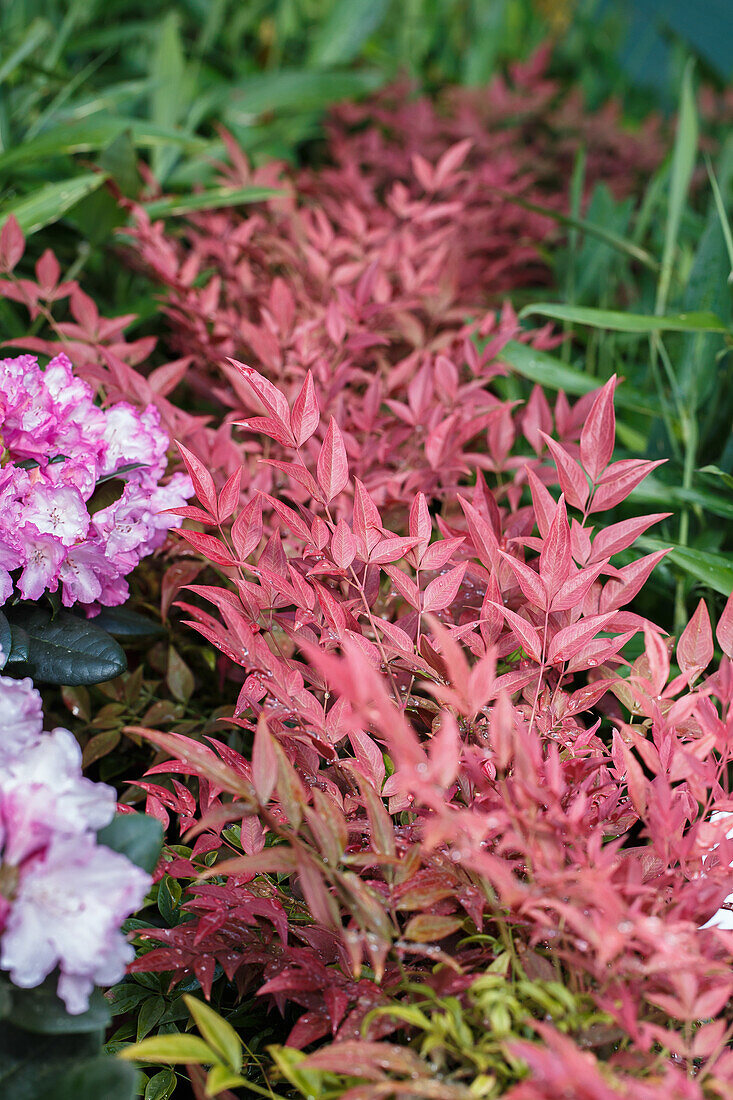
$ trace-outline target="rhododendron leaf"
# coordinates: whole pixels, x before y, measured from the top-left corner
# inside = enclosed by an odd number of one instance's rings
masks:
[[[692,617],[679,638],[676,651],[677,662],[682,672],[694,678],[704,670],[713,658],[714,649],[711,625],[705,601],[701,599]]]
[[[97,832],[97,842],[125,856],[148,873],[152,873],[155,869],[161,854],[163,841],[163,831],[161,823],[156,819],[148,815],[140,813],[127,813],[116,815],[109,824]]]
[[[115,503],[122,495],[124,491],[126,483],[119,479],[106,480],[102,485],[98,484],[91,497],[87,500],[86,505],[89,515],[93,515]]]
[[[463,562],[446,573],[433,579],[427,586],[423,594],[423,613],[445,610],[456,598],[468,564]]]
[[[348,462],[342,434],[335,420],[332,416],[325,436],[317,462],[317,479],[326,496],[326,502],[330,503],[345,487],[348,481]]]
[[[615,441],[615,416],[613,404],[616,379],[615,373],[600,391],[583,425],[580,441],[581,463],[591,479],[595,483],[611,460]]]
[[[35,1034],[72,1036],[76,1034],[97,1033],[108,1026],[111,1015],[109,1003],[99,989],[93,990],[90,996],[88,1009],[84,1012],[73,1016],[68,1013],[56,990],[57,981],[52,977],[47,978],[42,984],[32,989],[20,989],[8,983],[6,991],[6,980],[4,976],[0,980],[0,993],[7,994],[9,1002],[7,1013],[3,1013],[5,1025],[9,1017],[13,1025]]]
[[[124,652],[112,637],[94,624],[94,620],[83,620],[63,609],[54,617],[40,607],[18,604],[7,612],[12,631],[20,627],[27,637],[27,655],[19,662],[10,653],[13,675],[27,675],[42,682],[75,686],[105,682],[120,675],[128,667]]]
[[[93,621],[94,625],[106,631],[114,637],[131,643],[141,639],[145,639],[165,634],[165,629],[162,624],[135,611],[126,606],[118,607],[103,607]]]
[[[109,474],[103,475],[97,478],[97,485],[104,483],[112,479],[120,477],[125,474],[140,469],[149,469],[148,464],[140,462],[133,462],[122,464]],[[53,461],[61,461],[64,456],[57,456]]]
[[[0,610],[0,669],[4,667],[7,662],[11,652],[12,646],[12,635],[10,625],[7,618],[4,613]]]
[[[198,499],[212,515],[216,516],[217,504],[216,491],[212,476],[202,461],[177,440],[177,446],[193,484]]]
[[[544,433],[540,433],[546,442],[556,466],[561,490],[567,501],[571,506],[581,510],[585,507],[590,491],[586,475],[579,465],[560,444]]]

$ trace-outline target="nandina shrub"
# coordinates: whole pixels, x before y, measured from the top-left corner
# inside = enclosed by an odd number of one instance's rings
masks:
[[[628,608],[664,551],[616,567],[611,560],[661,516],[643,516],[599,527],[604,512],[624,500],[655,463],[614,458],[614,380],[571,408],[561,395],[553,416],[565,442],[552,439],[553,415],[539,390],[526,410],[495,401],[487,436],[500,429],[502,462],[481,464],[472,453],[439,495],[411,492],[393,525],[353,468],[361,453],[332,417],[324,431],[310,375],[292,403],[258,371],[232,364],[268,412],[247,426],[277,441],[289,460],[272,460],[286,480],[276,496],[251,490],[242,509],[238,471],[219,492],[202,461],[181,447],[200,505],[178,511],[204,529],[181,532],[228,582],[189,586],[197,602],[181,604],[190,624],[220,651],[223,671],[241,685],[232,722],[243,741],[189,738],[136,729],[175,760],[154,765],[144,783],[149,811],[189,832],[193,848],[176,848],[158,873],[180,899],[179,918],[171,929],[147,928],[134,972],[171,972],[173,984],[195,976],[207,996],[224,979],[294,1019],[287,1048],[272,1052],[280,1074],[310,1095],[465,1097],[479,1095],[550,1100],[566,1095],[569,1080],[579,1095],[595,1098],[727,1096],[733,1081],[728,1012],[733,944],[725,908],[733,849],[727,833],[733,681],[733,601],[716,626],[723,662],[708,676],[715,643],[704,602],[676,643]],[[440,1020],[449,1011],[472,1021],[454,1042]],[[486,973],[505,976],[505,997],[493,1000]],[[623,646],[639,633],[644,653],[629,665]],[[496,1028],[493,1044],[472,1043],[471,1028]],[[480,466],[487,466],[498,488],[489,489]]]
[[[230,357],[250,362],[293,401],[309,370],[322,411],[335,416],[353,454],[354,470],[380,503],[420,489],[432,496],[441,479],[454,486],[464,455],[485,425],[475,417],[475,401],[496,370],[496,351],[519,332],[513,312],[494,313],[509,292],[550,278],[542,251],[554,231],[555,221],[525,204],[565,210],[573,160],[581,147],[587,150],[586,189],[601,181],[623,195],[658,163],[664,151],[654,119],[642,135],[623,132],[613,105],[600,115],[587,114],[546,75],[547,50],[527,65],[514,67],[509,81],[498,78],[481,93],[456,89],[438,104],[410,96],[407,88],[392,89],[362,105],[346,105],[334,110],[320,167],[292,170],[274,163],[253,170],[233,139],[224,133],[229,162],[220,167],[226,185],[273,187],[273,198],[249,207],[207,211],[191,216],[177,233],[150,219],[138,205],[132,259],[161,284],[175,352],[192,359],[185,377],[197,399],[242,414],[260,410],[246,381],[227,363]],[[212,470],[232,474],[223,428],[216,440],[188,437]],[[274,487],[272,470],[257,464],[261,445],[252,438],[244,450],[249,479],[266,492]],[[459,384],[452,364],[465,359],[470,367]],[[532,337],[538,349],[553,345],[546,331]],[[478,332],[488,343],[484,354],[476,351],[472,337]],[[268,457],[278,457],[281,440],[266,444]]]

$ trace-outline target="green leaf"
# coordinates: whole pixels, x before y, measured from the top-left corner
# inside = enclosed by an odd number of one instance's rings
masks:
[[[164,18],[156,36],[156,48],[151,55],[151,76],[154,80],[150,106],[150,113],[156,124],[169,128],[174,126],[179,122],[186,107],[186,66],[180,30],[180,14],[172,9]],[[160,181],[164,181],[177,157],[176,150],[158,147],[153,150],[152,163],[153,174]]]
[[[53,32],[51,24],[45,20],[36,17],[28,26],[25,35],[19,44],[0,65],[0,84],[13,74],[26,58],[30,56]]]
[[[234,1028],[207,1004],[189,995],[184,995],[184,1001],[199,1031],[208,1044],[219,1053],[226,1064],[234,1073],[239,1073],[243,1063],[242,1043]]]
[[[733,519],[733,497],[728,497],[724,494],[700,487],[685,488],[684,486],[667,484],[657,479],[653,475],[646,478],[631,494],[631,499],[641,502],[658,504],[670,511],[675,505],[697,507],[729,519]],[[733,479],[728,475],[723,476],[731,479],[729,487],[733,489]]]
[[[97,842],[125,856],[150,874],[154,871],[162,849],[163,837],[163,827],[159,821],[151,816],[137,813],[133,814],[116,814],[112,822],[97,832]]]
[[[681,220],[696,159],[698,135],[698,124],[693,81],[694,62],[690,59],[686,65],[683,78],[675,142],[671,168],[668,208],[660,276],[658,285],[655,311],[659,316],[665,311],[673,269]]]
[[[226,123],[249,128],[260,114],[287,111],[300,113],[310,110],[320,110],[337,101],[365,94],[375,89],[383,80],[382,72],[372,70],[349,71],[345,70],[323,72],[295,69],[282,69],[276,72],[259,74],[222,88],[220,95]]]
[[[389,0],[338,0],[332,7],[328,17],[320,26],[312,37],[308,63],[315,68],[327,68],[337,65],[345,65],[356,57],[365,41],[380,27],[389,7]]]
[[[144,208],[151,220],[184,215],[195,211],[234,207],[238,205],[263,201],[279,193],[277,189],[261,187],[232,188],[220,187],[186,196],[155,200],[145,203]]]
[[[12,637],[10,625],[4,613],[0,610],[0,670],[4,667],[10,655],[12,647]]]
[[[37,988],[24,990],[7,983],[11,1002],[9,1014],[13,1025],[34,1033],[52,1035],[64,1035],[94,1032],[99,1033],[107,1026],[111,1018],[110,1007],[100,990],[96,989],[92,992],[88,1009],[82,1014],[70,1015],[56,993],[57,977],[52,976]],[[7,984],[3,978],[3,988]]]
[[[114,637],[128,643],[165,634],[166,630],[161,624],[124,606],[103,608],[93,621],[98,626]]]
[[[147,1082],[144,1094],[144,1100],[169,1100],[175,1090],[177,1083],[177,1078],[173,1070],[165,1069],[153,1075]]]
[[[127,132],[136,147],[155,148],[169,145],[190,152],[203,152],[210,144],[204,139],[176,128],[161,126],[149,121],[109,116],[102,119],[87,119],[58,126],[31,140],[12,147],[0,153],[0,173],[20,166],[35,163],[42,165],[53,156],[100,151],[106,149],[122,134]]]
[[[177,701],[187,703],[194,691],[195,683],[193,675],[188,666],[173,646],[169,646],[166,679],[166,684]]]
[[[73,686],[94,684],[109,681],[124,672],[127,666],[125,654],[117,642],[90,620],[83,620],[63,609],[52,619],[50,613],[39,607],[21,603],[7,610],[13,636],[14,647],[7,666],[13,675],[28,675],[35,679],[46,683]],[[16,658],[15,643],[18,629],[24,645]]]
[[[206,1088],[206,1092],[208,1096],[215,1096],[226,1089],[247,1085],[247,1080],[237,1073],[232,1071],[225,1066],[214,1065],[207,1075]]]
[[[715,476],[721,479],[726,486],[730,489],[733,489],[733,476],[714,465],[706,465],[708,466],[701,467],[698,472]]]
[[[111,479],[105,479],[102,484],[97,484],[92,495],[86,502],[87,510],[90,516],[108,507],[121,498],[125,488],[126,482],[121,479],[113,478]]]
[[[24,234],[29,236],[59,219],[85,197],[99,188],[107,177],[101,173],[86,173],[61,182],[46,184],[30,194],[6,203],[0,209],[0,222],[4,222],[10,214],[14,214]]]
[[[171,1034],[149,1037],[124,1049],[118,1053],[117,1057],[131,1061],[138,1061],[142,1063],[171,1065],[180,1064],[199,1064],[212,1065],[219,1061],[218,1055],[199,1037],[187,1034]]]
[[[556,320],[588,326],[595,328],[630,333],[648,334],[659,331],[726,333],[728,329],[721,319],[713,313],[705,311],[696,311],[664,316],[639,315],[628,312],[549,303],[540,303],[524,306],[519,315],[520,319],[534,314]]]
[[[164,997],[159,995],[147,998],[141,1006],[137,1018],[137,1025],[136,1036],[137,1042],[141,1040],[154,1028],[166,1011],[166,1002]]]
[[[672,550],[666,559],[683,571],[714,590],[726,596],[733,592],[733,567],[729,556],[705,552],[694,548],[681,546],[642,535],[635,544],[643,549],[653,551],[671,546]]]
[[[134,1069],[105,1054],[101,1054],[95,1058],[87,1059],[79,1063],[63,1075],[48,1096],[52,1095],[55,1100],[132,1100],[136,1092],[136,1074]]]
[[[29,1032],[3,1021],[0,1031],[0,1096],[5,1100],[44,1100],[58,1097],[57,1088],[64,1075],[88,1059],[96,1059],[103,1039],[103,1031],[52,1035]],[[108,1093],[89,1094],[76,1092],[76,1100],[96,1100],[103,1095],[108,1100]],[[131,1093],[125,1094],[118,1090],[109,1094],[109,1100],[127,1100]]]
[[[553,356],[516,341],[509,341],[500,354],[500,360],[514,369],[518,374],[553,390],[563,390],[566,394],[581,395],[599,388],[604,380],[591,377],[581,371],[568,366]],[[652,399],[632,389],[625,383],[616,390],[615,401],[618,407],[630,409],[651,416],[657,416],[657,409]]]

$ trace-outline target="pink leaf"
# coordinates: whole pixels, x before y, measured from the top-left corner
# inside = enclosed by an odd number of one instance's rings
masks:
[[[419,492],[415,497],[411,506],[409,516],[409,534],[413,537],[427,544],[430,540],[432,531],[432,525],[426,499],[424,493]]]
[[[519,640],[526,653],[534,660],[539,663],[542,659],[542,641],[539,633],[536,628],[519,615],[502,605],[497,604],[498,609],[506,619],[512,631]]]
[[[420,568],[426,570],[437,570],[442,569],[453,556],[457,549],[465,542],[465,538],[461,536],[437,541],[428,546],[420,559]]]
[[[294,403],[291,415],[291,424],[296,444],[301,447],[313,434],[317,429],[320,419],[320,411],[311,373],[309,369],[302,387]]]
[[[595,484],[612,458],[615,439],[615,416],[613,402],[617,375],[613,375],[599,392],[586,419],[581,433],[580,444],[581,463],[592,480]]]
[[[209,511],[214,517],[217,513],[217,502],[215,486],[211,475],[201,460],[180,443],[175,441],[193,484],[196,494],[199,500]]]
[[[610,580],[604,585],[600,600],[600,610],[605,611],[615,608],[617,609],[629,602],[640,591],[653,569],[670,550],[665,549],[643,557],[618,570],[618,577]]]
[[[466,518],[469,533],[475,552],[481,562],[489,569],[496,569],[499,562],[499,544],[493,529],[473,505],[459,495],[458,499]]]
[[[270,437],[283,446],[291,447],[295,444],[289,427],[284,427],[277,419],[270,417],[253,416],[241,421],[234,421],[235,425]]]
[[[223,487],[219,496],[218,505],[218,521],[223,524],[234,512],[239,501],[241,480],[241,466],[231,475]]]
[[[291,443],[294,443],[290,429],[290,411],[287,400],[283,394],[266,378],[250,367],[236,360],[229,358],[229,362],[241,375],[255,394],[269,414],[291,435]]]
[[[669,677],[669,657],[665,642],[648,626],[644,625],[645,651],[649,667],[652,692],[656,697],[660,696],[666,685]]]
[[[381,538],[382,523],[380,514],[370,495],[360,480],[355,477],[353,528],[355,536],[361,541],[361,554],[366,561],[371,551]]]
[[[561,587],[551,602],[551,611],[556,612],[566,611],[581,605],[587,593],[607,563],[601,562],[593,566],[579,571],[570,577]]]
[[[332,417],[320,452],[317,464],[317,475],[318,481],[326,496],[328,503],[344,489],[348,481],[348,462],[341,432],[334,418]]]
[[[593,540],[591,557],[589,564],[608,558],[632,545],[636,538],[652,525],[667,517],[672,513],[659,513],[627,520],[611,525],[601,530]]]
[[[383,567],[385,572],[391,579],[397,592],[416,610],[420,611],[420,592],[414,580],[398,567],[387,564]]]
[[[589,485],[584,471],[562,446],[545,433],[541,432],[555,462],[561,489],[568,503],[579,510],[583,510],[589,495]]]
[[[17,219],[11,214],[4,224],[0,236],[0,269],[5,273],[11,273],[25,252],[25,239]]]
[[[504,560],[512,569],[523,594],[530,603],[544,611],[547,607],[547,593],[543,583],[537,572],[525,563],[501,550],[499,552]]]
[[[231,534],[234,545],[240,560],[244,561],[254,550],[258,545],[262,536],[262,499],[258,493],[245,507],[232,525]]]
[[[716,628],[716,636],[722,650],[728,658],[733,658],[733,594],[732,592],[727,601]]]
[[[235,560],[223,542],[219,539],[207,534],[181,529],[178,533],[197,550],[214,563],[226,566],[236,565]]]
[[[561,495],[540,555],[539,571],[549,598],[554,597],[561,587],[570,576],[572,566],[570,542],[570,531],[567,519],[564,496]]]
[[[617,462],[607,468],[595,492],[589,514],[612,508],[625,499],[642,480],[658,466],[666,460],[651,461],[630,459]]]
[[[423,595],[423,612],[433,612],[442,610],[448,607],[455,599],[464,576],[468,563],[464,562],[452,569],[447,573],[432,580],[427,586]]]
[[[714,648],[711,625],[705,601],[701,598],[693,615],[679,639],[676,652],[677,662],[681,671],[691,679],[695,678],[705,669],[712,659],[714,654]]]
[[[272,736],[269,731],[264,716],[260,715],[253,742],[252,755],[252,780],[255,792],[261,804],[266,805],[275,787],[277,776],[277,757],[272,744]]]
[[[528,482],[532,496],[536,521],[541,537],[546,537],[556,509],[556,503],[544,484],[540,480],[531,468],[525,467]]]
[[[582,649],[585,644],[596,636],[613,617],[614,613],[610,612],[603,615],[598,615],[585,619],[560,630],[551,640],[548,652],[548,662],[553,665],[569,660]]]
[[[352,532],[344,520],[340,519],[337,524],[331,539],[331,550],[334,562],[339,568],[346,569],[353,562],[356,552],[356,545]]]
[[[406,554],[408,550],[415,546],[418,540],[412,538],[402,537],[395,537],[385,539],[378,544],[371,554],[369,559],[372,564],[379,564],[392,563],[398,560]]]

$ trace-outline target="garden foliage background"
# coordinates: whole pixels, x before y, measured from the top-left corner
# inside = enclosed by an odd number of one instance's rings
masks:
[[[535,0],[189,0],[167,5],[9,0],[0,8],[0,330],[8,358],[2,365],[0,781],[0,1081],[8,1098],[224,1096],[558,1100],[729,1097],[733,1088],[730,790],[733,683],[733,464],[731,146],[730,14],[713,0],[692,26],[686,6]]]

